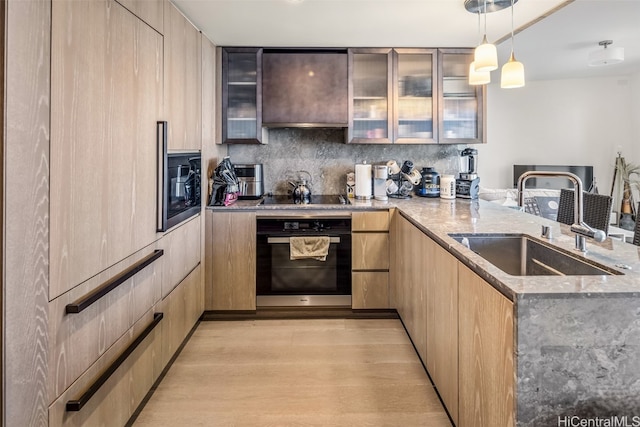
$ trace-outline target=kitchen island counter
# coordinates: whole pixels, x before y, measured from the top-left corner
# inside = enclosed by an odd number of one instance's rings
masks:
[[[640,325],[640,247],[609,238],[601,244],[587,238],[588,253],[582,254],[574,249],[575,241],[569,226],[485,201],[427,199],[415,197],[406,200],[391,199],[387,202],[350,200],[351,204],[324,206],[264,206],[255,201],[240,201],[230,207],[209,207],[214,211],[255,211],[257,216],[300,214],[349,214],[353,210],[397,209],[396,215],[402,215],[421,232],[437,243],[513,303],[513,355],[514,377],[513,397],[516,426],[568,425],[558,423],[576,416],[578,420],[608,417],[640,416]],[[619,271],[620,275],[574,276],[515,276],[507,274],[449,236],[450,233],[486,233],[525,234],[540,240],[541,225],[551,226],[553,236],[549,243],[565,251]],[[435,267],[425,258],[427,269]],[[463,311],[469,308],[461,305],[458,310]]]

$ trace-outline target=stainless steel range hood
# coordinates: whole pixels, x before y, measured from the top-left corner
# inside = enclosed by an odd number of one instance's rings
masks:
[[[263,97],[262,112],[262,123],[264,127],[271,128],[296,127],[301,128],[344,128],[348,126],[348,58],[346,49],[264,49],[262,57],[262,93]]]

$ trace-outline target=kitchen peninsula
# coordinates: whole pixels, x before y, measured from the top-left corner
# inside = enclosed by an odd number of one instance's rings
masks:
[[[622,274],[587,276],[514,276],[507,274],[452,238],[449,233],[522,233],[538,238],[542,224],[552,226],[553,239],[549,243],[573,254],[574,237],[568,226],[483,201],[423,199],[385,201],[353,201],[347,205],[293,207],[285,209],[252,201],[241,201],[229,207],[209,207],[206,214],[208,226],[212,216],[222,213],[227,215],[244,214],[251,217],[296,215],[339,214],[384,210],[393,211],[389,233],[390,242],[389,293],[390,307],[397,309],[452,418],[458,426],[470,425],[472,420],[481,420],[483,425],[511,425],[526,426],[555,425],[559,417],[569,416],[592,417],[640,415],[640,356],[640,252],[637,246],[610,239],[601,244],[589,240],[586,259],[613,269]]]

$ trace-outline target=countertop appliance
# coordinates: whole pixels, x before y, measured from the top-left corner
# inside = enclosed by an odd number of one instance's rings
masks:
[[[234,170],[239,182],[239,188],[240,192],[239,199],[260,199],[264,193],[263,168],[263,164],[234,164]]]
[[[164,231],[199,213],[201,209],[201,153],[197,151],[191,152],[168,152],[167,147],[167,122],[157,122],[158,156],[157,213],[157,231]]]
[[[459,177],[456,181],[456,198],[477,199],[479,191],[479,182],[480,180],[477,174],[477,149],[465,148],[460,155],[460,172]]]
[[[256,273],[257,306],[351,306],[351,217],[288,217],[286,218],[257,218],[257,250]],[[329,238],[329,246],[326,260],[319,260],[311,258],[290,260],[291,237],[309,237],[320,236]]]

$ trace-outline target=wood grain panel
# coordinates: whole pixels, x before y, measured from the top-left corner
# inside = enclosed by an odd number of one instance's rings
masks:
[[[51,189],[51,274],[50,299],[55,297],[154,241],[156,237],[156,161],[156,126],[162,98],[162,37],[115,1],[106,0],[89,2],[57,1],[52,3],[52,28]]]
[[[48,346],[47,314],[49,269],[49,193],[50,43],[51,1],[46,0],[3,2],[1,7],[6,13],[3,28],[5,38],[4,120],[3,162],[4,166],[3,287],[2,297],[3,314],[3,425],[30,426],[47,426],[46,388],[48,372],[47,350]]]
[[[159,240],[159,247],[165,251],[163,263],[164,265],[164,278],[162,284],[162,298],[166,297],[201,261],[201,216],[196,216],[172,229]]]
[[[459,426],[513,426],[515,422],[514,395],[514,368],[513,303],[465,266],[459,263]]]
[[[256,217],[255,212],[214,212],[212,220],[212,234],[213,282],[206,285],[212,287],[211,296],[211,305],[204,308],[208,310],[256,310]]]
[[[379,211],[360,212],[356,211],[352,213],[352,231],[388,231],[390,222],[390,213],[386,210]]]
[[[115,276],[153,251],[156,245],[152,245],[50,302],[49,307],[49,331],[50,339],[49,362],[50,367],[49,384],[49,404],[53,401],[65,390],[115,342],[161,299],[162,257],[143,269],[130,279],[80,313],[66,314],[65,309],[66,305],[90,292],[101,284]]]
[[[131,416],[158,377],[162,370],[160,354],[161,350],[161,331],[160,326],[164,319],[113,374],[80,411],[76,412],[66,412],[65,407],[68,400],[77,399],[84,391],[124,350],[153,320],[153,310],[150,310],[119,340],[68,389],[49,407],[49,426],[53,427],[66,426],[109,426],[124,425]]]
[[[189,149],[201,150],[201,59],[200,36],[198,31],[182,14],[173,4],[165,0],[164,13],[164,45],[165,65],[164,88],[164,114],[168,122],[168,148],[172,150]]]
[[[426,340],[426,282],[427,272],[430,266],[424,256],[427,251],[428,238],[419,230],[403,217],[397,216],[396,239],[394,248],[396,252],[394,280],[399,281],[392,286],[396,292],[395,298],[396,308],[416,348],[421,359],[426,362],[427,345]]]
[[[426,237],[428,241],[425,256],[429,264],[427,272],[427,355],[426,366],[433,381],[454,422],[457,423],[458,415],[458,274],[458,261],[448,252],[432,240]]]
[[[197,306],[196,299],[196,295],[201,287],[201,268],[198,266],[176,287],[172,291],[160,304],[160,308],[165,314],[163,329],[162,350],[161,356],[163,367],[168,363],[182,343],[187,335],[202,313]]]
[[[352,233],[352,270],[385,270],[389,268],[389,237],[388,233]]]
[[[352,272],[352,309],[384,309],[389,308],[389,272]]]
[[[116,0],[143,21],[152,27],[161,34],[163,34],[163,0]]]

